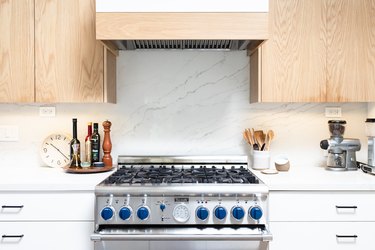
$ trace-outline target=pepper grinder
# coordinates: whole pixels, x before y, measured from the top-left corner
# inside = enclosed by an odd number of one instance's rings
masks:
[[[110,121],[107,120],[102,123],[104,130],[104,136],[102,148],[103,148],[103,155],[102,162],[103,162],[105,166],[112,166],[112,158],[110,152],[111,154],[112,145],[110,137],[110,129],[111,125],[112,125]]]

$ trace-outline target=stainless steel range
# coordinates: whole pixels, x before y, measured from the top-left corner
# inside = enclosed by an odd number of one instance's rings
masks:
[[[96,186],[95,231],[91,238],[95,243],[95,250],[132,249],[188,249],[192,250],[203,249],[249,249],[268,249],[268,242],[273,238],[268,229],[268,188],[254,175],[247,169],[247,157],[170,157],[118,156],[118,170]]]

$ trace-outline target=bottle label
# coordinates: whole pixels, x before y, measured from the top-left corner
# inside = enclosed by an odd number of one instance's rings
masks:
[[[92,140],[92,146],[91,144],[92,148],[92,152],[91,150],[92,154],[91,156],[92,158],[92,162],[96,162],[100,161],[100,145],[99,140]]]
[[[74,143],[71,145],[73,154],[72,155],[72,161],[71,166],[80,167],[80,144],[78,143]]]

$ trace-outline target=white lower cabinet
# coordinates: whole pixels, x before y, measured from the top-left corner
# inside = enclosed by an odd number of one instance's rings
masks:
[[[71,221],[67,222],[0,222],[0,233],[1,237],[0,244],[0,249],[5,250],[29,250],[33,249],[44,250],[86,250],[93,249],[93,244],[90,240],[90,235],[93,230],[93,222],[80,222]]]
[[[44,250],[94,250],[94,245],[89,238],[94,229],[94,205],[95,199],[94,192],[86,191],[74,191],[6,192],[0,192],[0,250],[29,250],[33,249]]]
[[[351,250],[366,250],[375,249],[374,236],[375,222],[270,222],[270,229],[273,235],[273,239],[270,244],[270,250]]]
[[[307,250],[364,250],[375,249],[374,237],[375,223],[374,210],[375,212],[375,193],[363,191],[339,191],[335,192],[331,191],[271,191],[269,198],[269,211],[270,229],[273,235],[273,240],[270,244],[270,250],[298,250],[302,249]]]

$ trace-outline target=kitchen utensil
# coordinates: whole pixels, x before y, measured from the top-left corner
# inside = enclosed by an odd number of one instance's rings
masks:
[[[270,150],[270,146],[272,139],[273,141],[274,135],[274,131],[272,130],[268,130],[267,134],[266,135],[266,140],[265,144],[266,144],[265,150],[269,151]]]

